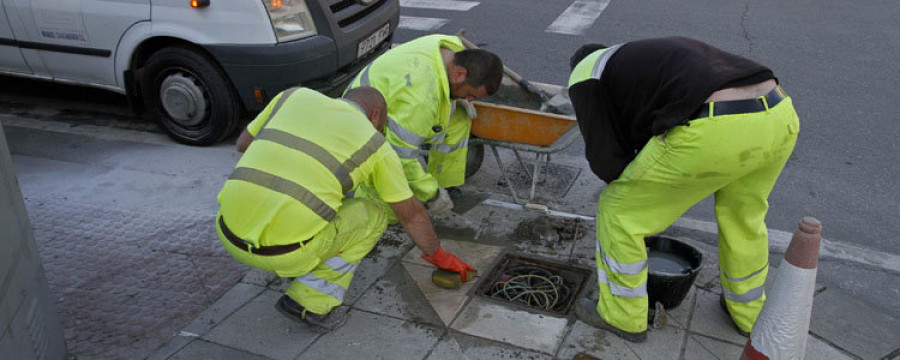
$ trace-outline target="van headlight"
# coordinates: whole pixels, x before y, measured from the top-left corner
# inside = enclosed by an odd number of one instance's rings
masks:
[[[315,35],[317,32],[305,0],[263,0],[278,41],[283,42],[294,40]]]

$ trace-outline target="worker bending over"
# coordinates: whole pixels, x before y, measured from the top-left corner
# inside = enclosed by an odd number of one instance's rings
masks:
[[[464,184],[468,141],[472,119],[476,113],[470,102],[478,98],[494,94],[499,88],[503,75],[503,64],[495,54],[479,49],[465,49],[458,36],[428,35],[402,44],[381,55],[361,71],[349,87],[370,86],[376,88],[385,98],[388,105],[388,123],[385,130],[385,137],[400,157],[405,176],[415,197],[425,203],[430,211],[439,212],[452,209],[453,204],[445,188]],[[362,185],[354,197],[378,199],[375,189]],[[430,145],[426,171],[419,162],[419,148],[425,144]],[[395,221],[393,214],[387,209],[391,222]]]
[[[343,99],[333,99],[309,89],[295,88],[282,92],[250,123],[238,139],[237,148],[243,154],[218,196],[220,207],[216,220],[218,236],[227,251],[240,262],[293,280],[275,307],[287,316],[306,323],[315,331],[326,332],[341,326],[346,319],[347,307],[339,308],[359,263],[374,247],[387,226],[386,216],[380,205],[371,200],[345,197],[361,183],[374,188],[395,213],[425,260],[441,268],[459,272],[464,279],[471,267],[450,253],[442,250],[426,210],[420,201],[413,198],[398,158],[381,133],[386,121],[385,101],[378,91],[369,87],[361,87],[347,92]]]
[[[715,196],[715,211],[718,224],[720,280],[724,296],[720,300],[741,334],[749,334],[765,301],[764,284],[768,271],[767,199],[796,142],[800,124],[792,104],[770,69],[753,61],[688,38],[670,37],[630,42],[610,47],[597,44],[584,45],[572,56],[569,92],[586,146],[585,153],[593,172],[608,184],[600,195],[596,223],[599,301],[580,299],[576,307],[579,318],[596,327],[607,329],[632,342],[645,342],[648,313],[646,236],[662,232],[691,207],[711,194]]]

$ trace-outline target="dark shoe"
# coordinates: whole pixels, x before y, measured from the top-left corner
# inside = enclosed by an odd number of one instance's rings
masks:
[[[296,302],[287,295],[283,295],[276,304],[276,309],[287,317],[295,321],[304,323],[312,330],[317,332],[324,333],[334,330],[342,326],[347,321],[347,309],[341,307],[337,307],[327,314],[321,315],[310,312],[304,307]]]
[[[577,300],[576,305],[576,314],[578,319],[596,328],[606,330],[611,332],[623,339],[631,342],[638,343],[645,342],[647,339],[647,335],[646,331],[636,333],[624,331],[609,324],[601,318],[596,309],[597,301],[582,297]]]
[[[737,333],[745,337],[749,337],[751,333],[741,330],[737,325],[732,318],[727,308],[727,305],[725,300],[724,295],[720,295],[719,303],[721,307],[721,308],[726,314],[731,322]]]

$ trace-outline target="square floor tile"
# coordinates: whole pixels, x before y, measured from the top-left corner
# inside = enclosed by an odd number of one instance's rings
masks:
[[[474,279],[465,283],[458,289],[446,289],[438,287],[432,282],[431,277],[434,267],[408,263],[403,263],[403,267],[417,285],[422,294],[427,300],[431,307],[438,315],[444,326],[449,326],[469,299],[468,294],[479,280],[479,278]]]
[[[380,279],[355,303],[354,307],[361,310],[385,315],[419,323],[424,323],[444,327],[444,324],[432,308],[433,305],[429,303],[429,299],[425,297],[417,284],[402,265],[396,264],[387,271],[387,273]],[[430,274],[431,270],[422,266],[417,272]]]
[[[275,359],[293,359],[315,340],[320,334],[310,330],[306,325],[293,321],[280,313],[273,307],[277,300],[282,294],[275,291],[267,290],[230,316],[204,336],[203,339],[237,349],[266,356]]]
[[[733,324],[730,318],[721,308],[719,304],[719,294],[701,290],[696,292],[697,299],[694,307],[690,329],[690,331],[735,344],[744,344],[747,339],[736,332]]]
[[[743,350],[743,346],[708,338],[703,336],[691,335],[687,340],[684,351],[684,359],[708,360],[731,359],[740,359]]]
[[[626,341],[607,331],[595,328],[581,321],[575,321],[574,325],[562,344],[559,351],[558,358],[563,359],[571,359],[579,353],[584,353],[602,359],[633,360],[637,360],[641,359],[627,346]]]
[[[488,270],[495,260],[503,248],[498,246],[486,245],[468,241],[461,241],[449,239],[441,239],[441,245],[444,250],[450,252],[470,265],[477,270],[479,275]],[[426,266],[433,266],[421,258],[421,251],[414,249],[406,254],[403,258],[403,262]]]
[[[453,323],[451,327],[456,330],[469,335],[477,336],[548,354],[555,354],[565,334],[567,319],[536,314],[521,310],[516,310],[477,298],[473,298]]]
[[[324,335],[296,359],[424,359],[438,341],[444,330],[424,325],[405,321],[382,315],[353,310],[346,324],[340,328]]]

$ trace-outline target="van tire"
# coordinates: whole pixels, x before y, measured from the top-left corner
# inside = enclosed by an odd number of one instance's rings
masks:
[[[225,75],[210,58],[198,52],[185,47],[166,47],[154,53],[145,64],[141,81],[141,91],[144,104],[150,115],[170,137],[182,143],[192,145],[211,145],[231,135],[240,119],[241,106],[237,97]]]

